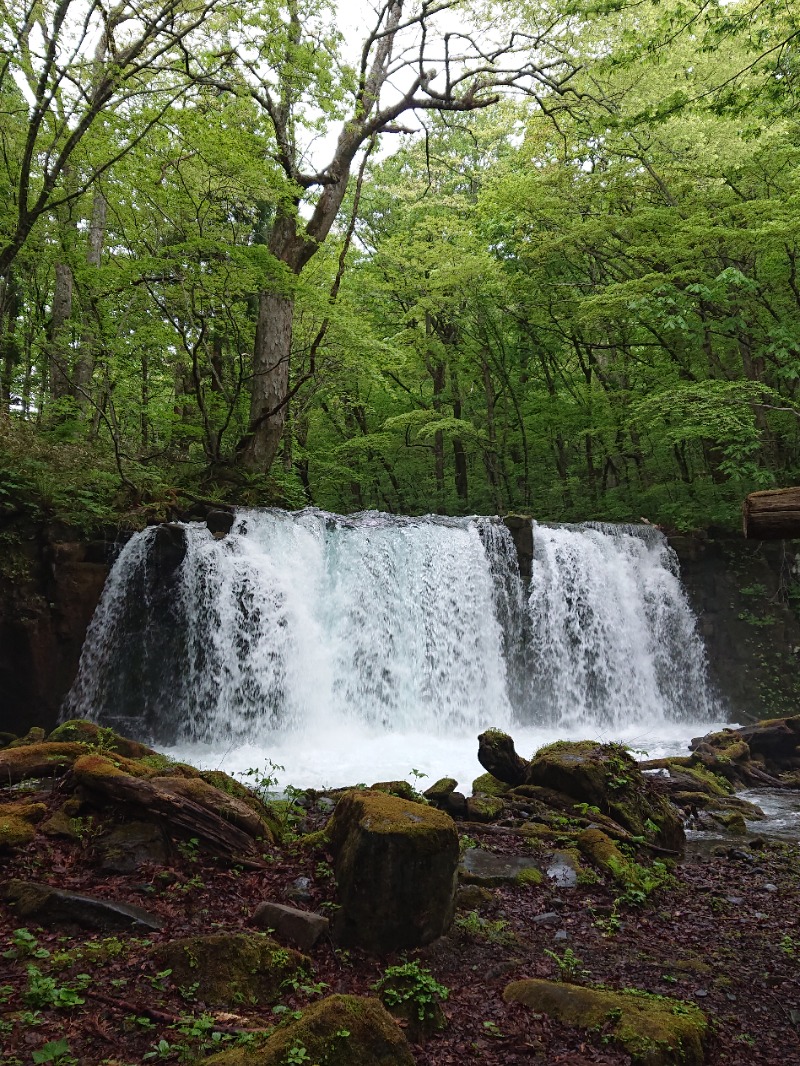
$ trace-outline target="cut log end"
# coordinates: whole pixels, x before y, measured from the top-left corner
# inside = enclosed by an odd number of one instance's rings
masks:
[[[751,493],[745,498],[743,506],[743,530],[745,538],[765,540],[800,538],[800,486],[781,489],[767,490]]]

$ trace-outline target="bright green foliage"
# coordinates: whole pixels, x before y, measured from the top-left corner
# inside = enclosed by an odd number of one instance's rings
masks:
[[[359,81],[327,3],[275,6],[267,1],[242,9],[197,8],[190,67],[111,89],[125,104],[90,123],[69,160],[49,181],[46,169],[88,98],[57,85],[26,157],[31,118],[21,86],[32,86],[38,61],[13,3],[0,19],[3,38],[19,40],[16,74],[0,75],[3,163],[0,167],[0,248],[15,244],[24,169],[30,167],[28,203],[36,215],[0,279],[0,510],[36,518],[54,515],[84,527],[110,525],[122,509],[144,522],[179,485],[208,496],[348,511],[371,507],[410,512],[524,512],[543,519],[640,519],[677,527],[735,523],[744,493],[800,478],[800,152],[796,117],[800,86],[795,59],[798,16],[791,5],[774,0],[631,3],[568,5],[547,39],[567,43],[581,68],[544,114],[530,99],[511,99],[475,114],[427,115],[427,137],[387,135],[366,169],[356,208],[352,183],[338,222],[299,275],[267,248],[276,219],[302,202],[312,212],[325,185],[290,177],[289,155],[305,168],[304,147],[350,114]],[[290,393],[281,455],[270,476],[234,472],[248,422],[259,300],[264,291],[294,300]],[[93,68],[86,48],[75,59],[75,81],[117,76],[104,53]],[[53,317],[66,267],[72,280],[71,306],[57,329]],[[284,144],[269,103],[287,100]],[[540,27],[547,22],[534,3],[513,15]],[[92,258],[92,227],[102,236],[100,257]],[[346,246],[346,218],[356,209]]]

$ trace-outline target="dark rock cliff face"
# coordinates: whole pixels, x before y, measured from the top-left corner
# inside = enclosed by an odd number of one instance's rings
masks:
[[[114,551],[112,541],[82,542],[66,527],[51,526],[37,529],[5,555],[0,566],[0,730],[23,735],[33,725],[52,728],[56,723],[61,703],[74,679],[86,630],[102,591]]]
[[[699,628],[706,645],[711,673],[734,721],[746,721],[796,714],[800,709],[800,622],[795,611],[800,591],[800,543],[793,541],[771,543],[747,541],[738,536],[672,536],[669,541],[679,558],[683,582],[698,618]]]

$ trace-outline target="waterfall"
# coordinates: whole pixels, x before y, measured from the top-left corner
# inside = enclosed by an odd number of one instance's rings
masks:
[[[531,625],[528,692],[535,719],[572,730],[585,726],[619,728],[634,719],[656,721],[706,720],[720,712],[708,685],[704,647],[696,631],[695,619],[679,579],[677,558],[661,532],[648,526],[588,523],[574,526],[535,525],[530,600]]]
[[[651,724],[710,718],[715,709],[707,685],[703,649],[665,537],[648,527],[534,526],[533,574],[528,590],[520,579],[513,539],[502,521],[488,518],[405,518],[370,512],[344,518],[317,511],[240,510],[230,534],[219,541],[199,522],[178,529],[185,552],[171,568],[160,563],[154,529],[135,535],[119,554],[87,636],[78,675],[63,712],[107,723],[125,733],[170,746],[200,743],[220,747],[294,735],[352,735],[352,729],[430,737],[473,736],[484,728],[532,726],[614,729],[635,722]]]

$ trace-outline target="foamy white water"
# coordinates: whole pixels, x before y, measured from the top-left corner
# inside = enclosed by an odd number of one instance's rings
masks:
[[[264,740],[225,748],[206,744],[182,745],[164,749],[166,754],[204,769],[221,769],[234,776],[244,775],[248,769],[265,770],[277,779],[276,791],[288,786],[322,789],[392,780],[407,780],[421,791],[444,776],[457,779],[459,790],[469,794],[473,780],[485,772],[477,760],[477,733],[445,737],[424,733],[371,732],[354,727],[344,731],[337,729],[327,733],[277,735]],[[596,739],[603,742],[614,741],[628,745],[636,758],[657,758],[689,754],[688,744],[691,738],[722,728],[724,723],[678,722],[657,731],[644,730],[636,726],[616,731],[580,729],[568,734],[563,730],[513,726],[511,730],[518,753],[528,758],[543,745],[565,739]],[[412,774],[413,769],[427,776],[419,778]]]
[[[199,522],[185,525],[186,555],[175,572],[158,560],[153,529],[133,537],[116,562],[86,640],[79,673],[63,713],[107,723],[186,759],[239,772],[271,762],[285,766],[282,784],[322,787],[409,777],[413,767],[432,780],[446,774],[467,787],[478,773],[476,734],[492,726],[510,730],[524,756],[551,740],[568,737],[623,741],[654,755],[678,751],[722,717],[707,684],[703,647],[679,580],[675,558],[660,532],[644,527],[534,527],[535,559],[530,589],[523,588],[511,534],[497,519],[402,518],[371,512],[347,518],[316,512],[240,511],[231,534],[218,541]]]

